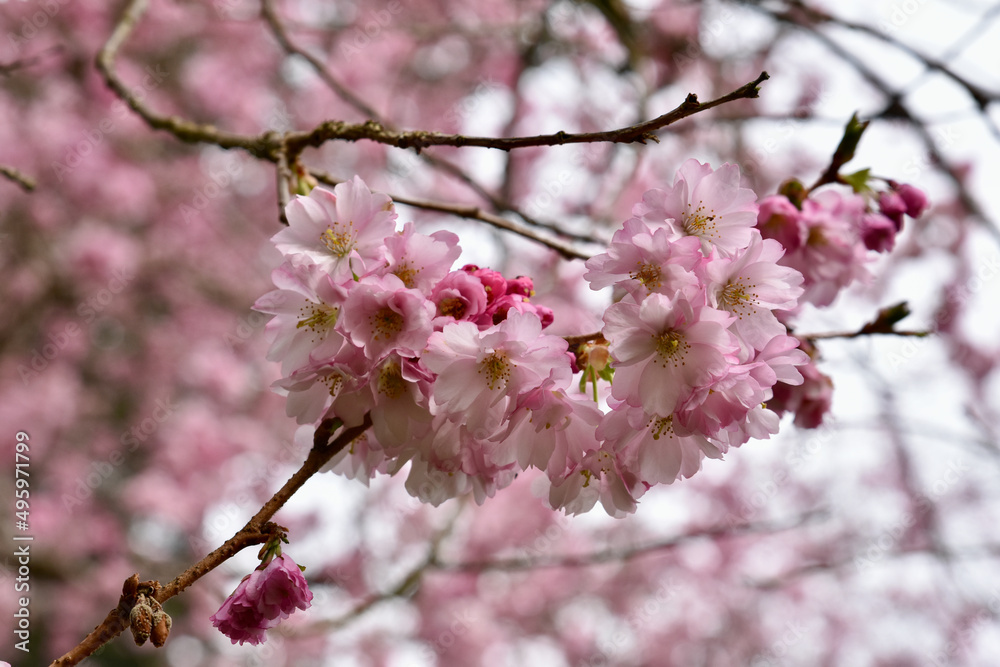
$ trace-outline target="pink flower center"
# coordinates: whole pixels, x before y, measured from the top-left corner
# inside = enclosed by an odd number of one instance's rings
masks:
[[[661,278],[662,274],[660,266],[648,263],[641,265],[637,272],[630,274],[630,278],[638,280],[641,283],[650,291],[656,291],[661,285]]]
[[[685,339],[682,333],[672,330],[672,329],[654,336],[656,351],[660,359],[660,363],[664,367],[669,364],[678,365],[676,364],[685,365],[684,360],[687,352],[691,346]]]
[[[460,297],[448,297],[440,301],[438,305],[438,311],[441,315],[453,317],[459,321],[464,315],[466,311],[466,303]]]
[[[756,295],[753,291],[753,285],[749,285],[741,279],[734,281],[730,281],[723,289],[719,295],[719,304],[722,309],[736,313],[742,318],[742,313],[755,313],[758,311],[753,306],[756,302]]]
[[[331,228],[324,231],[320,238],[321,241],[333,255],[343,258],[348,256],[354,248],[353,235],[350,230],[354,223],[350,223],[348,232],[339,232]]]
[[[380,370],[378,378],[378,389],[379,393],[391,399],[397,398],[405,392],[407,383],[403,378],[401,372],[401,366],[397,363],[386,363]]]
[[[512,365],[504,352],[495,352],[484,359],[480,364],[478,374],[486,376],[487,385],[491,391],[500,386],[505,385],[510,380]]]
[[[407,288],[411,289],[415,288],[416,283],[416,279],[419,274],[419,269],[415,269],[410,266],[409,262],[403,262],[395,269],[394,273],[404,284]]]
[[[339,309],[325,304],[311,304],[300,309],[300,318],[295,328],[307,328],[316,333],[324,334],[333,328],[337,321],[339,314]]]
[[[402,315],[388,307],[383,307],[369,319],[372,327],[374,340],[384,339],[388,339],[399,333],[403,329],[404,319]]]

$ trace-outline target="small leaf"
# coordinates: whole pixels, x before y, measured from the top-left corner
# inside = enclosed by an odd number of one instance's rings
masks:
[[[855,193],[861,193],[870,190],[869,186],[867,185],[870,175],[870,168],[865,168],[854,173],[841,177],[841,180],[851,186]]]

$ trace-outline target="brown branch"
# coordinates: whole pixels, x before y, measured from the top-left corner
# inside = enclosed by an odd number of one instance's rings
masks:
[[[911,113],[903,100],[902,93],[891,88],[867,63],[819,29],[809,23],[790,19],[754,3],[744,5],[807,32],[824,45],[839,58],[854,68],[862,78],[886,97],[887,105],[883,111],[871,118],[895,118],[904,120],[910,124],[923,142],[932,162],[939,167],[952,182],[956,190],[958,200],[974,219],[976,219],[995,240],[1000,244],[1000,226],[987,215],[966,186],[963,177],[958,168],[948,163],[925,125]],[[986,121],[990,122],[988,115]]]
[[[732,101],[759,97],[759,84],[770,77],[764,71],[753,81],[728,94],[702,104],[693,93],[677,108],[652,120],[627,127],[608,131],[577,134],[562,132],[551,135],[500,138],[470,137],[422,131],[398,131],[380,121],[372,108],[343,88],[318,60],[293,43],[268,2],[262,6],[263,14],[283,49],[306,58],[325,82],[357,108],[372,115],[373,119],[360,124],[351,124],[340,121],[328,121],[311,131],[279,133],[271,131],[258,135],[244,135],[223,131],[210,124],[201,124],[175,116],[159,115],[132,93],[116,73],[114,66],[119,51],[129,38],[148,7],[148,0],[131,0],[96,58],[96,66],[109,88],[152,128],[167,131],[183,142],[213,144],[228,149],[243,149],[258,158],[277,163],[284,157],[289,166],[295,165],[302,150],[334,140],[350,141],[369,140],[401,148],[414,148],[419,153],[423,148],[436,145],[489,147],[507,151],[522,147],[602,142],[623,143],[658,141],[654,132],[687,117]],[[452,206],[450,211],[462,210],[461,216],[485,221],[549,246],[567,258],[579,258],[583,256],[566,246],[544,238],[499,216],[491,216],[473,207]],[[453,165],[437,157],[426,156],[431,164],[461,178],[499,210],[509,210],[532,224],[550,229],[555,227],[536,221],[493,196]]]
[[[279,219],[282,224],[288,224],[285,209],[290,200],[291,195],[290,191],[293,181],[293,175],[287,159],[287,149],[283,147],[278,153],[277,157],[276,172],[276,190],[279,213]]]
[[[965,90],[972,97],[979,109],[984,111],[991,102],[1000,99],[1000,94],[988,91],[950,69],[944,62],[927,55],[907,44],[882,33],[870,26],[830,15],[818,9],[806,5],[798,0],[790,0],[791,4],[806,18],[821,23],[828,23],[866,34],[894,47],[918,60],[930,71],[936,71],[951,79]],[[778,20],[798,25],[803,23],[794,12],[769,12]]]
[[[36,186],[36,181],[32,178],[26,175],[14,168],[4,165],[0,165],[0,173],[10,180],[17,184],[27,192],[33,191]]]
[[[261,0],[261,14],[281,47],[287,53],[300,56],[308,62],[327,86],[345,101],[370,119],[379,119],[379,114],[373,108],[338,81],[319,59],[307,51],[295,45],[292,41],[273,6],[272,0]]]
[[[278,159],[274,153],[279,147],[273,133],[266,133],[260,136],[244,135],[222,131],[211,125],[200,124],[174,116],[167,117],[155,113],[127,87],[114,70],[114,63],[119,50],[131,35],[148,6],[148,0],[131,0],[117,23],[111,35],[97,55],[95,64],[109,88],[152,128],[169,132],[181,141],[192,143],[205,143],[214,144],[227,149],[236,148],[244,149],[256,157],[274,162]]]
[[[451,204],[418,199],[386,193],[395,203],[407,205],[426,210],[441,212],[464,218],[485,222],[495,227],[509,231],[534,241],[557,252],[567,260],[579,259],[588,260],[591,255],[577,250],[571,246],[553,239],[547,238],[522,225],[497,215],[483,211],[479,206]],[[342,182],[325,172],[317,170],[310,170],[310,174],[319,181],[332,186]]]
[[[295,154],[307,147],[318,147],[329,140],[359,141],[368,140],[401,148],[413,148],[418,151],[431,146],[476,147],[492,148],[505,151],[528,147],[604,142],[617,143],[645,143],[650,140],[659,142],[655,132],[685,118],[735,100],[759,97],[759,85],[770,76],[764,71],[756,79],[728,94],[706,103],[699,102],[696,94],[689,94],[684,102],[673,110],[656,118],[628,127],[605,131],[573,134],[560,131],[555,134],[508,138],[453,135],[423,131],[394,131],[373,120],[360,124],[351,124],[340,121],[327,121],[309,133],[288,133],[287,138],[290,151]]]
[[[846,339],[856,338],[868,335],[892,335],[904,337],[926,337],[932,335],[934,332],[927,330],[902,330],[880,331],[873,331],[861,329],[861,330],[850,332],[830,332],[810,334],[793,334],[796,338],[805,339],[812,341],[818,340],[839,338]]]
[[[322,81],[336,94],[372,120],[378,122],[386,130],[396,130],[393,124],[379,114],[373,107],[343,86],[322,61],[294,43],[277,14],[270,0],[262,0],[262,14],[280,45],[286,53],[300,56],[308,62]],[[508,202],[506,197],[498,197],[470,176],[460,167],[444,158],[426,153],[421,153],[419,157],[433,168],[457,179],[490,204],[496,212],[510,212],[518,216],[528,224],[552,231],[565,237],[585,242],[597,242],[591,237],[569,233],[552,223],[547,223],[534,219]],[[457,214],[474,219],[482,219],[477,217]],[[513,127],[513,117],[507,127]]]
[[[419,151],[429,146],[478,147],[494,148],[507,151],[524,147],[604,142],[623,143],[659,141],[654,132],[690,116],[739,99],[751,99],[759,96],[759,85],[770,76],[764,71],[754,80],[728,94],[705,103],[699,102],[695,94],[689,94],[685,101],[673,110],[654,119],[628,127],[608,131],[574,134],[564,132],[526,137],[473,137],[424,131],[398,131],[387,128],[375,120],[354,124],[333,120],[325,122],[310,132],[289,132],[277,137],[272,131],[259,135],[244,135],[222,131],[211,125],[197,123],[174,116],[166,117],[155,113],[131,92],[114,71],[114,62],[119,50],[129,37],[148,7],[148,0],[131,0],[108,40],[97,55],[96,64],[108,86],[138,114],[151,127],[169,132],[182,141],[194,143],[211,143],[227,149],[238,148],[246,150],[256,157],[276,162],[281,139],[287,145],[289,162],[293,162],[305,147],[318,147],[330,140],[356,141],[368,140],[401,148],[413,148]]]
[[[319,443],[312,448],[306,460],[300,468],[232,538],[164,586],[160,587],[154,597],[160,604],[177,595],[205,575],[248,546],[265,542],[273,536],[275,527],[267,524],[274,515],[304,483],[334,456],[371,426],[371,418],[367,413],[361,425],[345,429],[332,443]],[[128,627],[127,617],[128,609],[123,612],[121,607],[128,602],[120,599],[119,605],[76,647],[51,663],[50,667],[68,667],[76,664],[116,637]]]
[[[4,63],[0,63],[0,76],[8,76],[18,70],[32,66],[41,62],[46,54],[62,52],[64,48],[61,44],[44,49],[36,54]]]

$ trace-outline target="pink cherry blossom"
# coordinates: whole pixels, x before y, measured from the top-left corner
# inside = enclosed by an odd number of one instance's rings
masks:
[[[901,195],[894,191],[880,192],[877,199],[879,210],[882,215],[893,223],[895,231],[899,231],[903,225],[903,217],[907,211],[907,205]]]
[[[367,381],[370,362],[365,357],[360,349],[348,344],[342,347],[335,359],[313,362],[274,382],[272,386],[275,392],[286,397],[286,414],[290,417],[295,417],[299,424],[313,423],[320,419],[338,395],[355,391]],[[362,414],[352,411],[337,414],[348,426],[360,423]]]
[[[739,337],[754,348],[761,349],[774,336],[785,333],[785,326],[779,322],[772,311],[794,309],[802,292],[803,276],[794,269],[777,264],[785,251],[777,241],[762,238],[754,229],[748,248],[737,251],[732,257],[712,257],[703,266],[708,285],[707,292],[709,305],[728,312],[735,316],[733,327]]]
[[[436,304],[437,316],[434,321],[436,327],[439,331],[447,323],[457,321],[477,322],[486,311],[487,303],[487,293],[480,279],[463,270],[449,272],[439,283],[434,286],[429,298]]]
[[[921,190],[909,184],[896,184],[890,183],[902,199],[906,208],[906,214],[912,218],[918,218],[926,209],[928,205],[928,200],[926,194]]]
[[[583,276],[595,290],[614,285],[622,287],[639,300],[650,292],[671,295],[678,291],[684,291],[692,296],[698,289],[698,279],[693,270],[703,261],[700,249],[701,245],[699,239],[692,237],[677,238],[667,227],[651,228],[639,218],[630,218],[615,234],[607,252],[594,256],[585,263],[589,271]]]
[[[670,416],[675,409],[694,389],[711,383],[726,373],[733,354],[739,349],[736,339],[727,329],[735,318],[729,314],[709,307],[697,306],[682,296],[672,299],[660,294],[651,294],[639,304],[623,301],[613,305],[606,311],[604,334],[616,366],[611,395],[633,406],[643,406],[647,412]]]
[[[862,216],[860,223],[860,234],[865,247],[870,250],[881,252],[888,252],[894,247],[896,234],[902,223],[902,213],[898,217],[899,223],[882,214],[868,213]]]
[[[448,414],[450,419],[463,422],[483,439],[489,437],[511,413],[519,395],[540,385],[551,375],[568,381],[570,373],[566,354],[567,342],[561,338],[542,334],[540,318],[530,313],[515,313],[501,323],[482,332],[473,323],[459,322],[446,325],[442,331],[433,333],[421,358],[426,367],[439,375],[434,385],[431,409],[436,414]]]
[[[377,268],[384,260],[384,239],[394,232],[396,214],[391,200],[385,195],[372,193],[358,176],[350,181],[337,185],[332,192],[322,187],[313,188],[308,197],[298,196],[289,203],[286,209],[289,227],[275,234],[272,240],[276,247],[296,264],[306,258],[328,273],[335,283],[343,283]]]
[[[362,348],[369,359],[377,361],[393,351],[410,358],[417,356],[424,347],[433,328],[434,306],[420,290],[406,288],[403,282],[394,275],[390,274],[379,278],[369,278],[353,286],[345,303],[342,327],[354,345]]]
[[[548,497],[550,505],[571,515],[589,512],[599,500],[607,513],[613,517],[622,517],[636,510],[636,501],[632,489],[640,485],[634,474],[622,465],[614,452],[606,446],[586,452],[580,464],[568,472],[562,479],[549,481],[545,478],[540,478],[540,487],[548,487]]]
[[[806,242],[808,231],[801,221],[801,212],[783,195],[771,195],[761,200],[759,206],[759,213],[757,226],[764,238],[777,240],[784,248],[786,252],[793,252],[797,250]]]
[[[861,219],[867,203],[858,195],[844,195],[834,190],[825,190],[805,200],[798,222],[804,229],[804,242],[794,251],[787,251],[779,263],[797,270],[804,276],[802,301],[825,307],[833,301],[843,288],[870,275],[865,266],[869,261],[868,253],[860,237]],[[769,224],[770,220],[761,220],[762,224]]]
[[[749,189],[740,187],[740,173],[738,165],[724,164],[717,170],[690,158],[681,165],[670,190],[651,190],[643,195],[643,202],[634,208],[633,214],[653,226],[669,225],[677,236],[693,236],[701,239],[703,250],[707,252],[710,246],[716,246],[726,255],[748,245],[751,231],[757,220],[758,211],[755,193]]]
[[[243,579],[235,590],[211,618],[213,624],[235,644],[249,643],[255,645],[262,643],[266,640],[265,630],[274,627],[297,609],[304,610],[310,608],[313,595],[299,568],[290,557],[281,555],[273,558],[266,566],[262,566]]]
[[[398,450],[405,445],[407,449],[418,448],[422,438],[427,435],[431,427],[432,416],[429,409],[429,394],[432,377],[423,367],[414,360],[402,358],[395,352],[384,357],[372,370],[370,383],[361,392],[342,392],[333,403],[334,414],[362,414],[371,411],[374,435],[383,448]]]
[[[401,232],[389,235],[385,238],[386,266],[378,271],[379,275],[392,274],[399,278],[407,288],[428,292],[446,275],[461,252],[456,234],[445,231],[439,231],[429,236],[416,232],[413,223],[407,222]]]
[[[699,471],[703,457],[721,458],[726,448],[715,444],[703,435],[695,433],[680,436],[673,430],[674,418],[670,415],[665,417],[622,403],[612,403],[613,411],[607,415],[598,428],[598,436],[617,452],[627,469],[633,472],[640,481],[649,486],[656,484],[671,484],[680,477],[689,478]]]
[[[347,289],[334,284],[327,274],[321,273],[315,265],[310,263],[297,270],[287,263],[272,271],[272,280],[278,289],[262,295],[253,306],[257,311],[276,315],[267,325],[267,331],[273,342],[267,356],[272,361],[282,361],[282,371],[288,373],[305,365],[312,359],[322,360],[334,356],[345,340],[335,327],[347,295]]]
[[[531,466],[546,471],[552,480],[565,475],[565,471],[581,462],[585,453],[600,446],[595,434],[595,430],[603,415],[597,404],[586,395],[568,393],[562,389],[556,389],[552,383],[547,383],[522,395],[508,421],[508,428],[494,438],[506,444],[515,455],[518,464],[523,470]]]
[[[794,423],[801,428],[816,428],[822,424],[832,405],[833,391],[833,382],[831,378],[820,371],[811,359],[799,368],[803,380],[797,383],[779,382],[773,387],[773,397],[768,403],[768,407],[780,415],[791,411],[795,416]]]

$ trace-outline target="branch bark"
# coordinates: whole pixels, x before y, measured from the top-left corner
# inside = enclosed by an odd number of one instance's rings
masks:
[[[327,444],[324,440],[316,443],[302,466],[233,537],[165,585],[158,588],[154,598],[161,603],[179,594],[202,577],[248,546],[263,543],[272,537],[274,531],[266,525],[274,515],[303,484],[334,456],[371,426],[371,415],[366,415],[362,424],[345,429],[333,442]],[[50,667],[67,667],[77,664],[123,632],[128,626],[128,615],[131,610],[125,593],[116,608],[110,611],[103,621],[77,646],[51,663]]]

